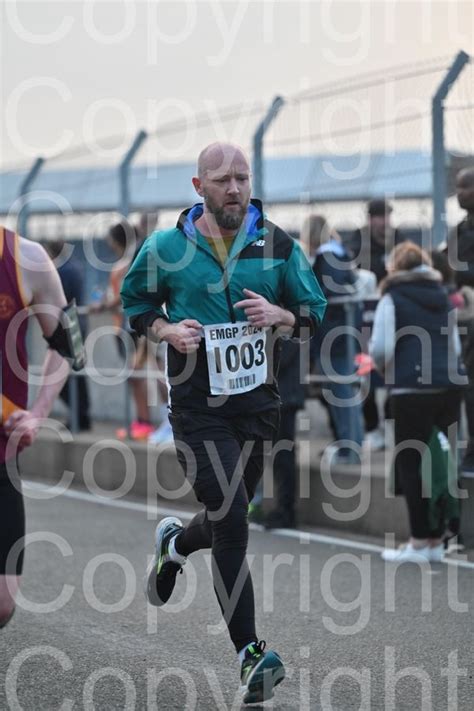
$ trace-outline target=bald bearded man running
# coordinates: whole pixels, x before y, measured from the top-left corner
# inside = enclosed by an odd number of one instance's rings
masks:
[[[278,336],[310,338],[322,320],[326,302],[310,266],[296,241],[265,218],[260,201],[252,199],[248,158],[238,146],[214,142],[199,155],[197,175],[191,182],[203,201],[184,211],[173,229],[153,233],[145,243],[124,280],[122,290],[123,306],[134,330],[167,343],[172,427],[181,463],[203,508],[185,527],[176,517],[167,517],[156,526],[156,554],[148,570],[146,581],[148,601],[157,606],[164,605],[171,596],[177,575],[193,552],[211,547],[214,588],[232,640],[241,662],[241,687],[244,703],[255,703],[273,697],[273,689],[285,676],[284,666],[278,653],[266,649],[256,634],[253,584],[246,558],[248,538],[247,506],[263,473],[264,455],[275,439],[279,417],[279,396],[274,376],[278,366]]]

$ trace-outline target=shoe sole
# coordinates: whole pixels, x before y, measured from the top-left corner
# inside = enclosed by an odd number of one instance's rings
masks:
[[[162,519],[155,529],[155,555],[148,565],[143,582],[144,594],[150,604],[156,607],[161,607],[167,602],[160,599],[156,590],[156,570],[161,551],[162,541],[167,529],[170,524],[175,524],[182,527],[182,521],[176,517],[171,516]]]
[[[385,557],[383,552],[381,555],[382,559],[386,562],[401,563],[405,563],[428,564],[434,562],[442,562],[440,561],[435,561],[430,558],[420,555],[413,555],[402,558]]]
[[[240,689],[244,695],[243,702],[245,704],[261,703],[274,697],[273,689],[282,682],[285,676],[285,669],[281,660],[276,654],[270,651],[266,653],[261,663],[253,673],[249,683]]]

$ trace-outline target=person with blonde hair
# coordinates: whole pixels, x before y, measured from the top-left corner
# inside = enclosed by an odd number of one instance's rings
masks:
[[[396,454],[395,459],[396,492],[404,495],[407,504],[411,536],[409,542],[399,549],[385,549],[381,556],[387,561],[404,562],[441,562],[443,554],[444,515],[439,511],[438,520],[434,525],[430,512],[430,501],[422,481],[421,466],[435,427],[447,436],[454,452],[456,444],[456,432],[460,414],[461,390],[465,378],[459,370],[460,341],[454,316],[450,317],[451,307],[440,273],[434,270],[429,255],[414,243],[407,241],[394,248],[387,261],[387,276],[381,283],[382,297],[376,309],[369,351],[391,391],[391,412],[394,422]]]

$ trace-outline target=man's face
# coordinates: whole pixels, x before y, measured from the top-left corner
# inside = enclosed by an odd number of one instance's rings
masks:
[[[246,214],[250,199],[251,192],[250,173],[248,163],[242,155],[237,153],[233,156],[223,155],[221,159],[213,163],[205,170],[196,187],[199,193],[204,199],[205,205],[208,211],[213,214],[217,224],[220,228],[228,230],[238,230]]]
[[[461,171],[457,177],[456,186],[458,201],[461,208],[470,212],[474,212],[474,171]]]
[[[376,239],[380,241],[384,241],[387,229],[390,227],[390,213],[379,215],[369,215],[370,232],[371,236]]]

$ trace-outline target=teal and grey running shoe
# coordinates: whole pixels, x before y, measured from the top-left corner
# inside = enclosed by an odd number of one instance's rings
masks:
[[[263,525],[265,520],[265,516],[263,511],[263,507],[259,504],[249,503],[248,508],[248,522],[256,524]]]
[[[144,581],[145,594],[150,604],[160,607],[166,603],[169,599],[175,586],[176,576],[178,572],[182,572],[182,568],[186,561],[186,559],[183,555],[180,562],[176,562],[170,559],[168,552],[169,543],[173,536],[183,530],[182,522],[177,518],[171,516],[165,518],[157,525],[155,535],[155,554],[147,569],[146,575]]]
[[[264,651],[266,645],[265,641],[260,641],[252,644],[247,648],[244,660],[241,667],[241,691],[243,695],[243,703],[248,704],[259,703],[267,700],[273,697],[273,689],[285,678],[285,669],[282,661],[278,654],[272,650]]]

